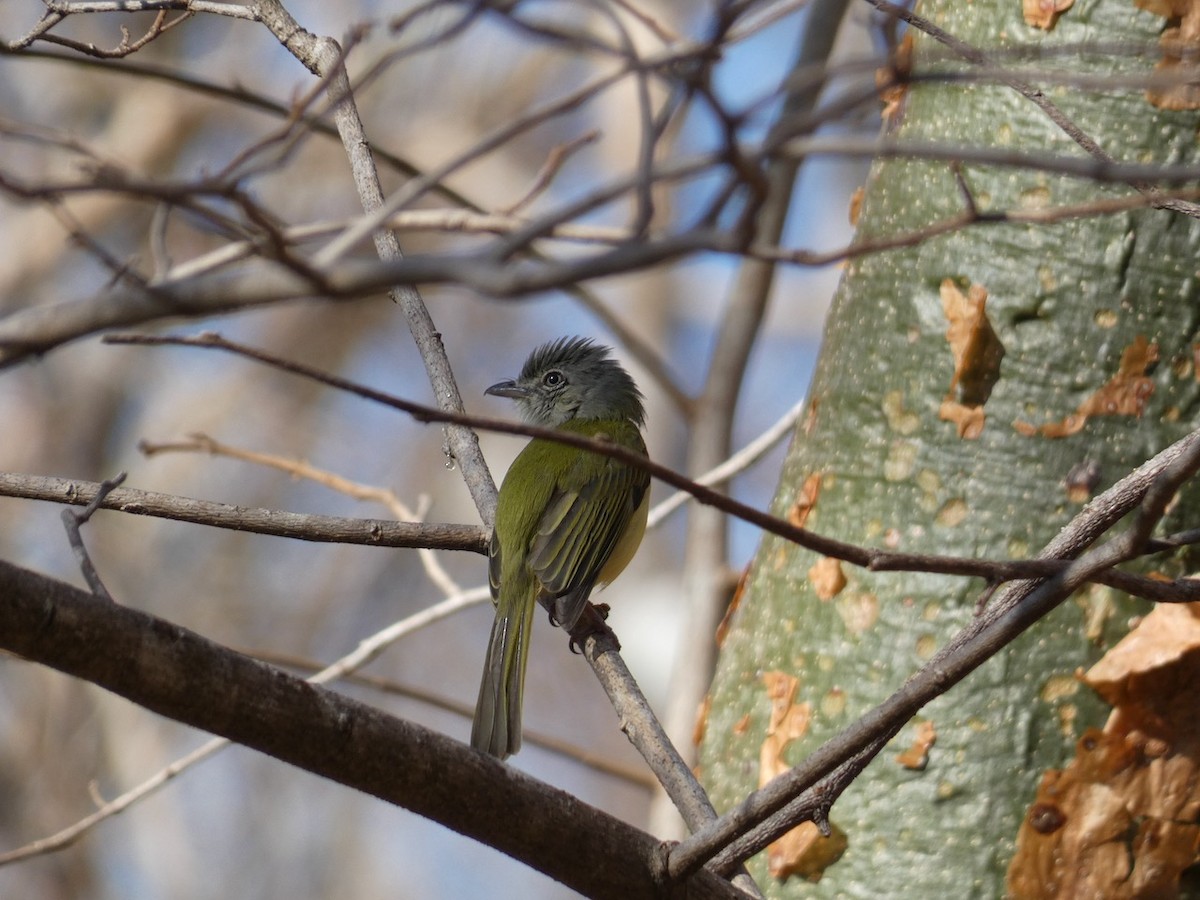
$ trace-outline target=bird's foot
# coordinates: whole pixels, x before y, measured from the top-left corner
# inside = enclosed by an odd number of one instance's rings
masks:
[[[594,635],[601,641],[606,641],[611,645],[611,649],[620,650],[620,643],[615,634],[605,622],[611,608],[606,604],[588,604],[576,625],[570,632],[569,649],[574,653],[582,653],[583,644],[588,637]]]

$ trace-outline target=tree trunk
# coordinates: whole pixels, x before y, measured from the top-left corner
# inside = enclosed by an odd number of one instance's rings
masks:
[[[841,540],[914,552],[1009,558],[1031,556],[1096,493],[1197,424],[1197,256],[1200,222],[1174,210],[1140,209],[1046,223],[979,224],[905,248],[861,257],[848,266],[829,318],[808,412],[784,466],[773,510]],[[1044,771],[1067,764],[1084,729],[1103,725],[1109,708],[1076,677],[1128,630],[1131,617],[1147,608],[1107,588],[1091,587],[1066,603],[960,685],[922,711],[833,807],[832,820],[848,842],[840,858],[809,870],[820,884],[768,876],[766,854],[750,866],[759,883],[776,896],[1001,897],[1017,834]],[[871,573],[834,564],[769,535],[758,550],[722,650],[700,760],[717,808],[728,808],[780,765],[792,765],[890,693],[971,618],[983,586],[979,580],[922,574]],[[1025,58],[1003,53],[1016,44],[1076,49],[1031,60],[1028,67],[1090,75],[1147,73],[1154,63],[1147,52],[1112,53],[1112,45],[1154,47],[1165,21],[1122,0],[1075,3],[1048,32],[1026,25],[1016,0],[928,0],[916,12],[1015,72]],[[912,87],[891,127],[900,141],[1087,160],[1088,153],[1013,85],[955,81]],[[1194,162],[1197,118],[1192,111],[1163,111],[1137,89],[1100,91],[1046,83],[1045,98],[1117,161]],[[909,233],[962,213],[967,201],[948,162],[895,159],[875,166],[863,203],[859,241]],[[958,170],[980,212],[1024,212],[1139,195],[1132,189],[1037,170],[970,164]],[[913,71],[972,70],[957,51],[917,34]],[[804,867],[780,848],[777,874]],[[1172,515],[1195,524],[1195,504],[1184,503]],[[1159,559],[1159,567],[1177,576],[1183,562]]]

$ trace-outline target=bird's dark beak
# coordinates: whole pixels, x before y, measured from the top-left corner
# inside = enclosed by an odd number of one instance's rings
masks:
[[[516,400],[522,399],[530,396],[531,391],[527,388],[519,385],[514,381],[510,380],[506,380],[495,384],[487,388],[484,393],[487,395],[492,395],[509,398]]]

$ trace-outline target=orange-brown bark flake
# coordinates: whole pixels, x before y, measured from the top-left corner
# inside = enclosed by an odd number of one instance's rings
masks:
[[[1028,25],[1050,31],[1054,26],[1059,16],[1073,5],[1074,0],[1022,0],[1022,10],[1025,21]]]
[[[954,369],[948,392],[939,410],[939,418],[954,423],[961,439],[977,439],[984,427],[983,408],[1000,376],[1000,365],[1006,352],[986,313],[987,291],[982,285],[972,284],[965,296],[952,279],[945,279],[940,286],[942,304],[948,323],[945,335],[954,360]]]
[[[771,706],[766,735],[760,749],[759,787],[791,768],[784,759],[784,752],[789,744],[807,733],[812,717],[812,705],[807,702],[795,703],[800,679],[783,672],[771,671],[763,674],[763,681]],[[815,824],[807,822],[791,830],[770,845],[767,850],[769,870],[773,877],[783,880],[795,875],[817,882],[826,869],[840,858],[848,843],[845,835],[833,825],[830,837],[822,836]]]
[[[936,730],[932,721],[924,720],[917,726],[912,745],[894,758],[904,768],[917,771],[923,771],[928,764],[930,750],[936,742]]]
[[[1154,380],[1145,373],[1159,358],[1159,346],[1139,334],[1123,351],[1117,374],[1086,399],[1077,410],[1060,421],[1034,426],[1019,421],[1014,423],[1014,428],[1024,436],[1039,434],[1050,438],[1061,438],[1075,434],[1083,429],[1090,417],[1105,415],[1141,417],[1155,389]]]
[[[1160,604],[1082,678],[1114,707],[1104,730],[1090,729],[1078,741],[1074,758],[1065,769],[1046,771],[1018,836],[1017,849],[1008,872],[1009,895],[1021,898],[1103,897],[1124,900],[1178,896],[1182,873],[1200,862],[1200,717],[1196,717],[1195,686],[1200,680],[1200,604]]]
[[[818,472],[806,477],[794,502],[789,510],[787,518],[790,524],[800,528],[804,528],[819,496],[822,478]]]
[[[1196,49],[1200,48],[1200,0],[1135,0],[1136,6],[1167,19],[1169,24],[1160,37],[1161,56],[1155,68],[1155,74],[1162,79],[1146,91],[1147,101],[1159,108],[1173,110],[1188,110],[1200,108],[1200,86],[1189,75],[1193,69]]]
[[[808,571],[807,576],[818,598],[822,601],[827,601],[836,596],[845,588],[847,581],[840,560],[830,557],[821,557]]]

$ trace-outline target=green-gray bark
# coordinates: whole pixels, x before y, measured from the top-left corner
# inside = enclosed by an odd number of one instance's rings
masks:
[[[1089,461],[1099,468],[1099,492],[1200,420],[1193,352],[1200,315],[1196,267],[1200,222],[1173,211],[1137,210],[1047,224],[980,225],[906,249],[866,256],[849,265],[834,303],[812,392],[810,419],[798,433],[783,470],[773,512],[787,516],[809,475],[822,479],[808,527],[843,540],[916,552],[1011,558],[1033,554],[1082,506],[1063,486],[1072,468]],[[906,727],[833,808],[832,819],[848,836],[848,849],[815,886],[795,877],[782,884],[768,877],[764,853],[751,866],[758,881],[774,897],[1000,897],[1016,833],[1043,770],[1064,765],[1084,727],[1103,725],[1106,708],[1073,677],[1123,634],[1141,605],[1108,589],[1092,588],[1072,599],[921,714],[936,727],[937,740],[923,772],[904,768],[894,759],[913,739],[915,724]],[[816,555],[769,536],[762,543],[721,655],[702,755],[702,771],[719,809],[730,807],[755,787],[770,705],[761,676],[775,669],[800,678],[796,701],[812,704],[812,727],[784,753],[792,764],[893,691],[973,615],[981,581],[919,574],[869,573],[846,566],[847,585],[833,600],[818,600],[807,575]],[[923,84],[910,90],[896,136],[904,140],[1086,157],[1040,109],[1009,86]],[[929,0],[916,11],[974,46],[993,51],[1019,43],[1050,47],[1121,42],[1152,46],[1165,23],[1124,0],[1078,0],[1047,35],[1024,24],[1018,0]],[[1046,96],[1118,161],[1194,162],[1198,115],[1157,109],[1140,90],[1092,92],[1076,86],[1045,87]],[[954,373],[938,286],[946,279],[986,287],[988,317],[1006,351],[978,440],[965,440],[938,414]],[[963,199],[949,164],[898,160],[878,164],[867,187],[858,238],[909,233],[963,211]],[[1025,170],[966,165],[962,174],[981,210],[1029,210],[1134,195],[1134,190]],[[1140,336],[1158,344],[1160,361],[1148,373],[1155,387],[1142,415],[1093,416],[1071,437],[1052,438],[1013,426],[1061,422],[1117,374],[1122,352]],[[1148,72],[1152,63],[1145,56],[1080,51],[1037,63],[1091,74]],[[915,70],[948,52],[920,35],[915,46]],[[1157,562],[1175,575],[1179,561]]]

